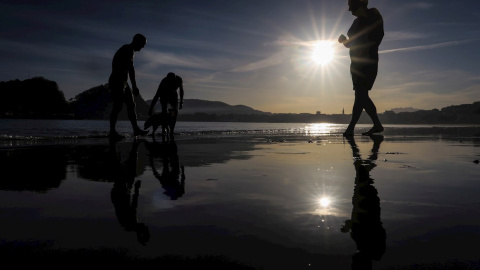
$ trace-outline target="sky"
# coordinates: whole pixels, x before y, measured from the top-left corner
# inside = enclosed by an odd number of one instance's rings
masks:
[[[350,113],[354,99],[349,69],[348,50],[336,41],[340,34],[346,34],[355,17],[348,11],[347,0],[148,0],[144,1],[104,0],[51,0],[0,0],[0,81],[23,80],[38,76],[55,81],[68,100],[86,90],[107,83],[111,70],[112,57],[118,48],[131,42],[135,33],[142,33],[148,38],[145,48],[135,54],[136,83],[144,100],[152,99],[162,78],[170,71],[184,78],[185,99],[200,99],[225,102],[231,105],[246,105],[258,110],[275,113],[315,113],[319,111],[327,114]],[[480,2],[476,0],[369,0],[369,8],[376,7],[383,16],[385,35],[379,49],[380,57],[378,76],[370,95],[380,113],[395,108],[440,109],[449,105],[469,104],[480,100],[480,55],[477,48],[480,40]],[[313,58],[317,41],[328,41],[333,52],[332,61],[321,65]]]

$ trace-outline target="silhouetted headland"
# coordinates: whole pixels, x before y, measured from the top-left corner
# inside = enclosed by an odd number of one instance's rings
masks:
[[[40,77],[33,77],[33,78],[21,81],[15,80],[4,82],[0,82],[0,118],[68,118],[72,114],[71,105],[67,102],[63,93],[59,88],[56,82]]]

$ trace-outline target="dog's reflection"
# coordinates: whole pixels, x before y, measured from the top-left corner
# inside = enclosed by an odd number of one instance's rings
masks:
[[[114,183],[111,192],[111,200],[114,206],[117,219],[121,226],[127,231],[136,233],[137,239],[140,244],[146,245],[150,238],[149,228],[143,223],[137,221],[137,211],[139,192],[141,185],[141,180],[134,181],[137,176],[138,147],[141,142],[134,141],[128,154],[123,158],[125,154],[119,146],[117,141],[112,140],[110,143],[110,154],[113,167],[111,171]],[[122,146],[128,146],[128,143],[122,143]]]
[[[154,175],[159,181],[164,190],[164,194],[168,196],[172,200],[176,200],[184,195],[185,191],[185,171],[184,166],[180,164],[177,146],[175,140],[158,142],[154,140],[151,142],[147,142],[146,146],[149,152],[150,158],[150,164]],[[155,161],[156,158],[160,159],[162,166],[161,174],[156,168]]]
[[[370,175],[370,171],[377,165],[373,162],[377,159],[378,151],[383,140],[383,136],[379,135],[371,135],[370,137],[374,143],[371,151],[371,155],[366,159],[362,159],[360,153],[353,136],[346,137],[352,149],[356,174],[354,191],[352,199],[353,209],[352,207],[351,219],[345,221],[344,225],[341,229],[342,232],[349,232],[357,247],[357,251],[353,256],[352,265],[352,269],[372,269],[372,260],[380,260],[385,252],[386,246],[386,233],[381,221],[381,215],[380,200],[377,189],[373,186],[374,182]]]

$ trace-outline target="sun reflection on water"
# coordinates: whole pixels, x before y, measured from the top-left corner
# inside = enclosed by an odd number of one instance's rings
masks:
[[[323,123],[310,123],[312,124],[307,124],[305,127],[305,134],[308,135],[313,135],[330,134],[339,133],[343,130],[345,125],[341,124]]]
[[[312,213],[312,218],[315,222],[315,227],[322,230],[335,231],[339,229],[339,227],[343,220],[345,220],[347,215],[342,211],[341,206],[339,209],[332,196],[323,196],[315,198],[315,209]]]

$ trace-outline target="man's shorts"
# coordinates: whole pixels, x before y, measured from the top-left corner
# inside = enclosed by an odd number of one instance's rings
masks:
[[[178,101],[178,96],[176,92],[174,92],[167,95],[160,96],[160,102],[162,106],[162,108],[165,106],[170,105],[169,107],[174,110],[178,111],[179,106]]]
[[[132,91],[127,82],[109,82],[109,86],[111,93],[112,102],[117,103],[125,102],[127,105],[132,104],[134,104],[134,100]]]
[[[376,79],[376,78],[378,71],[378,64],[362,65],[356,65],[352,64],[350,70],[351,70],[351,74],[353,86],[353,90],[371,90]]]

